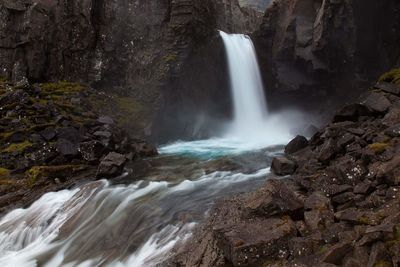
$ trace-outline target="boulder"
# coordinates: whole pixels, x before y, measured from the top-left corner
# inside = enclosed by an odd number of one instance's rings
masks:
[[[375,88],[382,90],[382,91],[390,93],[396,95],[400,95],[400,85],[392,83],[384,82],[378,82],[375,86]]]
[[[296,236],[297,232],[294,222],[289,218],[279,219],[281,218],[270,218],[265,220],[250,222],[232,226],[223,226],[214,230],[218,245],[224,253],[225,258],[229,260],[234,266],[253,266],[258,263],[266,260],[277,259],[281,257],[285,257],[284,253],[288,250],[290,239]]]
[[[59,139],[56,144],[57,150],[62,156],[76,156],[78,153],[78,146],[74,143],[68,140],[64,139]]]
[[[334,139],[330,138],[323,144],[318,156],[318,160],[322,162],[327,162],[335,157],[339,150],[337,143]]]
[[[285,157],[274,157],[272,161],[271,168],[272,172],[280,176],[290,175],[294,173],[296,169],[297,165],[295,162]]]
[[[114,124],[114,120],[111,117],[107,116],[100,116],[97,121],[100,123],[105,124],[111,125]]]
[[[308,146],[308,139],[303,136],[298,135],[286,145],[285,149],[285,153],[288,154],[292,154]]]
[[[84,142],[80,144],[79,149],[79,151],[84,159],[90,162],[95,162],[99,160],[103,155],[105,148],[103,144],[101,142],[93,140],[93,141]]]
[[[400,155],[396,155],[394,158],[387,162],[382,164],[378,167],[377,178],[386,182],[391,185],[400,185]]]
[[[54,127],[50,127],[48,128],[47,128],[39,132],[39,133],[46,141],[50,141],[54,139],[56,137],[57,133],[57,132]]]
[[[4,94],[0,97],[0,106],[4,106],[13,104],[18,103],[22,103],[28,98],[28,94],[23,90],[19,89],[20,90],[11,91]]]
[[[400,124],[397,124],[393,126],[388,128],[385,132],[385,134],[393,138],[398,137],[400,137]]]
[[[145,142],[138,142],[131,145],[132,148],[135,152],[137,154],[144,157],[149,157],[158,155],[158,152],[156,147]]]
[[[273,179],[267,181],[265,185],[258,191],[246,199],[244,203],[244,207],[247,212],[251,214],[267,215],[269,216],[278,215],[289,215],[293,217],[299,217],[301,212],[303,208],[303,204],[294,191],[290,188],[287,185],[284,181]]]
[[[380,113],[384,113],[385,112],[390,108],[391,104],[389,100],[382,94],[373,92],[372,94],[371,92],[364,102],[364,105],[369,109],[372,111]]]
[[[356,121],[358,120],[360,116],[365,116],[369,114],[369,112],[365,105],[359,104],[352,104],[344,107],[335,114],[333,120],[334,123],[338,122],[351,121]]]
[[[396,125],[400,123],[400,108],[398,107],[394,107],[389,110],[389,111],[385,116],[382,121],[383,124],[390,127]]]
[[[57,130],[57,135],[59,139],[64,139],[70,141],[70,142],[78,144],[80,139],[80,134],[78,130],[73,127],[69,126],[70,127],[64,127]]]
[[[351,253],[353,248],[353,246],[348,242],[343,242],[335,245],[331,246],[328,250],[324,255],[322,261],[326,263],[329,263],[337,265],[341,265],[342,262],[346,255]]]
[[[99,178],[109,178],[117,176],[121,174],[122,172],[127,159],[126,159],[125,155],[120,154],[115,152],[110,152],[100,163],[96,176]]]

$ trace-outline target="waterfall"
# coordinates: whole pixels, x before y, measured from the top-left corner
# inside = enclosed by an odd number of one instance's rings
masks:
[[[234,114],[233,126],[232,131],[239,135],[246,134],[246,135],[259,133],[265,130],[265,122],[267,115],[267,106],[259,67],[254,46],[249,36],[241,34],[229,34],[219,31],[225,46],[228,63],[230,78],[230,83],[233,100]]]

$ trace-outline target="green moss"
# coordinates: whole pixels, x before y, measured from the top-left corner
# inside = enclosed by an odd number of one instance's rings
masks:
[[[116,107],[118,108],[120,112],[119,113],[117,117],[117,121],[120,126],[122,126],[128,124],[133,120],[137,121],[139,120],[141,116],[141,112],[143,111],[143,107],[139,102],[132,98],[128,97],[118,97],[114,99]]]
[[[400,224],[399,224],[395,226],[394,229],[394,235],[396,240],[399,241],[400,241]]]
[[[2,140],[6,141],[15,133],[13,132],[6,132],[4,133],[0,133],[0,140]]]
[[[19,143],[15,143],[11,144],[6,148],[2,151],[5,153],[21,153],[25,151],[28,148],[32,146],[32,143],[28,141],[26,141]]]
[[[5,76],[1,75],[0,76],[0,83],[3,83],[7,81],[7,78]]]
[[[15,181],[8,179],[0,179],[0,186],[11,186],[15,184]]]
[[[29,179],[28,180],[28,186],[32,187],[33,186],[34,186],[38,179],[45,178],[66,178],[71,175],[74,171],[82,168],[82,165],[61,165],[59,166],[35,166],[28,170],[26,173]]]
[[[59,81],[61,82],[53,83],[45,83],[40,85],[41,89],[47,93],[49,94],[56,95],[60,95],[74,93],[78,93],[84,90],[84,88],[81,84],[77,83],[73,83],[64,81]]]
[[[393,83],[400,84],[400,68],[396,68],[398,69],[394,69],[382,75],[379,79],[380,82],[388,82]]]
[[[10,170],[9,170],[5,168],[0,168],[0,178],[9,177],[10,173]]]
[[[379,261],[377,262],[372,266],[377,267],[391,267],[392,265],[392,264],[386,261]]]
[[[373,151],[378,154],[382,153],[387,149],[389,145],[386,143],[375,143],[368,145],[368,148],[372,150]]]
[[[178,55],[176,54],[169,54],[165,56],[164,56],[163,60],[166,62],[173,62],[177,61],[178,57]]]
[[[366,216],[361,216],[357,221],[362,224],[369,225],[370,223],[370,222],[369,218],[365,217]]]

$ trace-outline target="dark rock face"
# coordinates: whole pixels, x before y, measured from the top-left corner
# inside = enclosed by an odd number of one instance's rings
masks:
[[[211,58],[218,29],[237,32],[250,32],[255,30],[261,22],[262,14],[252,9],[241,8],[236,0],[223,1],[199,0],[190,1],[182,0],[129,1],[93,0],[74,1],[22,0],[10,1],[2,0],[0,4],[0,75],[10,77],[14,81],[20,83],[62,80],[85,82],[97,88],[115,91],[134,99],[147,110],[148,115],[143,123],[148,130],[137,133],[141,135],[151,135],[155,119],[157,128],[162,116],[172,117],[177,115],[176,111],[167,108],[172,105],[202,110],[213,91],[220,88],[218,72],[211,68],[207,69],[200,61],[205,58]],[[196,86],[195,82],[187,83],[185,77],[204,75],[203,79],[208,81],[208,87]],[[223,68],[224,63],[223,52],[213,59],[218,63],[215,68]],[[189,119],[179,121],[180,127],[187,128],[184,123],[192,118],[187,112]],[[203,73],[197,70],[197,66],[204,66]],[[197,106],[186,104],[191,99]],[[201,99],[195,98],[195,94],[201,94]],[[211,94],[204,94],[205,87]],[[190,86],[190,92],[182,89]],[[205,65],[213,66],[211,61]],[[154,130],[159,133],[161,127]],[[192,66],[195,61],[200,64]]]
[[[348,99],[357,97],[366,84],[376,79],[378,75],[396,66],[399,62],[400,49],[398,45],[400,36],[400,3],[395,0],[385,0],[379,1],[369,0],[329,1],[311,0],[280,0],[272,3],[266,12],[260,29],[254,34],[254,38],[265,78],[265,82],[269,89],[271,104],[284,102],[311,108],[313,103],[315,108],[327,109],[338,104],[343,104],[343,96]]]

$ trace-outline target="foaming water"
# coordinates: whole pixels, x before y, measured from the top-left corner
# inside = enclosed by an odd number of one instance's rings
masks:
[[[232,171],[218,171],[203,175],[195,180],[185,180],[181,182],[151,181],[142,180],[129,185],[112,185],[106,180],[87,184],[76,189],[45,194],[29,208],[13,210],[0,221],[0,265],[29,267],[38,266],[54,267],[59,266],[118,266],[125,267],[155,266],[167,257],[170,250],[176,243],[189,237],[193,228],[201,219],[217,197],[244,190],[248,182],[252,180],[251,187],[260,184],[270,170],[265,168],[250,174]]]

